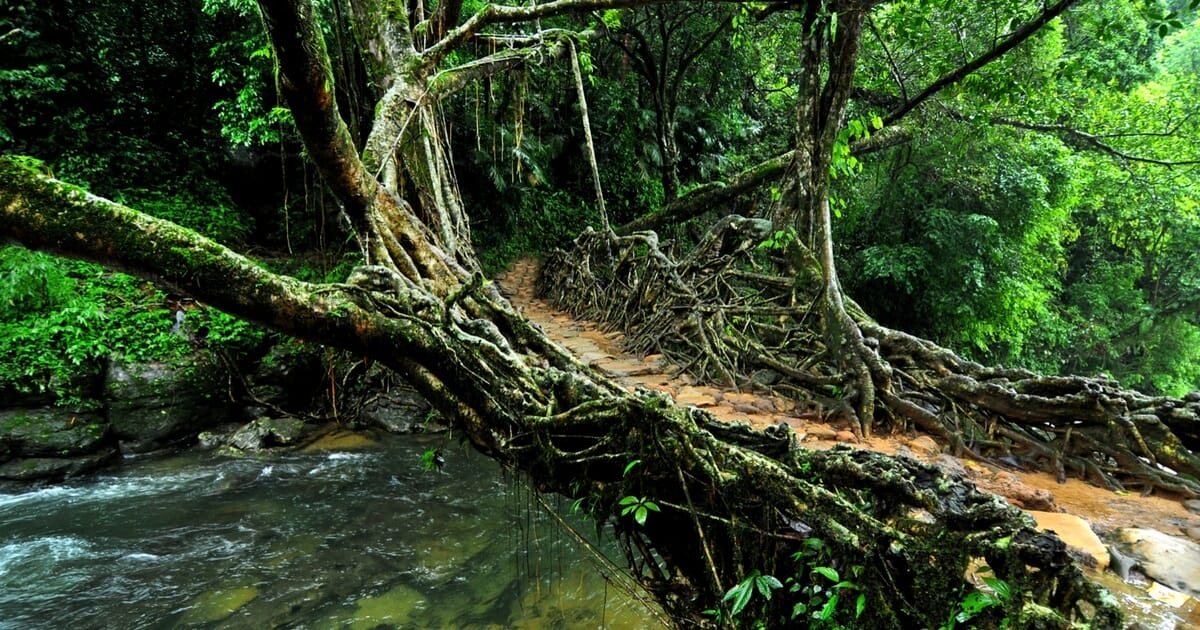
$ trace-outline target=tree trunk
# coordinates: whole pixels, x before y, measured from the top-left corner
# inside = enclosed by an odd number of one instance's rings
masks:
[[[810,3],[803,22],[804,32],[810,33],[801,46],[801,68],[796,123],[796,148],[784,195],[775,212],[775,222],[779,229],[795,228],[803,247],[814,254],[822,272],[821,311],[826,358],[849,376],[850,385],[842,392],[843,400],[853,404],[842,405],[842,412],[849,416],[860,437],[870,434],[873,425],[877,383],[886,387],[891,375],[887,368],[867,346],[859,327],[847,313],[834,257],[830,192],[830,177],[840,153],[835,150],[852,90],[855,69],[868,4],[860,6],[857,2],[840,2],[827,9],[819,3]]]
[[[0,158],[0,236],[34,248],[85,258],[140,275],[240,317],[298,337],[342,348],[383,363],[411,382],[481,451],[528,475],[535,487],[574,498],[591,517],[613,524],[634,573],[680,625],[712,624],[700,611],[725,609],[724,593],[756,570],[816,587],[819,577],[802,554],[811,538],[821,539],[827,551],[817,561],[852,574],[870,603],[859,616],[848,596],[834,618],[866,627],[935,627],[958,607],[967,564],[982,556],[1015,593],[999,613],[1062,628],[1085,601],[1095,628],[1119,627],[1120,614],[1098,588],[1084,578],[1054,534],[1037,533],[1029,519],[999,500],[919,464],[846,449],[817,453],[797,449],[787,430],[768,435],[718,423],[702,410],[677,407],[659,394],[627,391],[576,360],[520,316],[478,272],[438,121],[430,73],[453,47],[501,16],[542,17],[570,9],[612,8],[632,2],[567,0],[524,7],[489,6],[424,50],[416,49],[410,15],[368,2],[358,6],[360,39],[375,47],[377,68],[391,68],[371,136],[360,154],[337,110],[328,58],[308,2],[259,1],[277,57],[280,84],[311,158],[344,209],[370,263],[352,274],[353,283],[313,284],[269,272],[252,261],[199,235],[54,180],[19,159]],[[788,624],[797,598],[812,589],[763,601],[760,621]],[[631,517],[629,498],[641,505],[650,500],[661,508],[641,520]],[[501,69],[513,57],[498,56],[488,62]],[[682,286],[664,277],[664,292]]]

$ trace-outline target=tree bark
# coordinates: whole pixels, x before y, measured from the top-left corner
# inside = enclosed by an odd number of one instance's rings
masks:
[[[1001,613],[1044,618],[1044,627],[1064,627],[1083,601],[1096,628],[1119,627],[1120,614],[1068,559],[1061,540],[1035,531],[1030,520],[1001,501],[913,462],[842,449],[820,454],[797,449],[787,431],[766,435],[719,424],[701,410],[679,408],[657,393],[627,391],[573,358],[520,316],[479,273],[462,224],[464,214],[438,127],[435,103],[425,95],[431,73],[454,47],[495,22],[543,17],[573,10],[627,6],[636,2],[565,0],[523,7],[489,5],[422,51],[413,38],[420,12],[358,10],[360,39],[377,44],[377,68],[391,68],[371,136],[360,153],[337,111],[332,74],[311,6],[305,1],[259,1],[279,62],[280,82],[308,153],[351,221],[369,263],[359,270],[370,284],[311,284],[273,273],[217,243],[48,177],[20,160],[0,157],[0,236],[30,247],[93,260],[134,273],[233,314],[288,334],[356,352],[396,370],[432,402],[477,449],[528,475],[536,487],[577,499],[588,514],[615,527],[635,574],[679,624],[706,625],[703,609],[722,610],[724,591],[753,571],[806,580],[813,578],[797,554],[810,536],[825,541],[831,565],[862,568],[857,579],[872,602],[860,618],[846,605],[837,618],[868,627],[934,627],[957,608],[968,561],[982,556],[1016,593]],[[640,524],[621,509],[626,497],[651,499],[662,508]],[[782,593],[763,607],[763,620],[786,624],[795,601]],[[677,277],[661,286],[678,289]]]

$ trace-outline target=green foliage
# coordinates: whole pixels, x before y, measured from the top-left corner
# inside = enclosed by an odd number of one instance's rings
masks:
[[[754,570],[742,581],[727,591],[722,598],[722,603],[727,604],[731,616],[736,617],[741,614],[753,598],[756,593],[761,596],[764,601],[771,601],[772,591],[783,587],[782,583],[775,577],[768,575],[762,575],[758,570]]]
[[[863,614],[867,600],[866,593],[860,592],[854,599],[852,615],[842,610],[843,594],[862,591],[859,585],[843,576],[833,565],[833,555],[821,539],[809,538],[804,541],[803,548],[792,556],[798,567],[796,575],[787,579],[788,591],[794,599],[791,619],[804,618],[812,628],[845,628],[841,620],[858,619]],[[848,572],[851,578],[857,578],[862,572],[863,566],[850,566]]]
[[[642,463],[642,459],[634,459],[627,464],[623,471],[622,476],[624,477],[628,476],[629,472],[634,468]]]
[[[210,238],[227,243],[243,242],[253,229],[252,219],[239,210],[224,191],[211,183],[202,181],[189,186],[180,186],[178,193],[159,190],[131,189],[114,196],[114,200],[130,205],[141,211],[176,223],[205,235]]]
[[[636,523],[644,526],[651,511],[656,512],[661,511],[658,505],[646,497],[625,496],[618,502],[621,516],[632,515]]]
[[[939,630],[954,630],[958,624],[965,623],[990,609],[1001,608],[1010,603],[1012,599],[1011,587],[1007,582],[993,576],[982,577],[988,590],[974,590],[964,596],[959,605],[959,610],[955,612]],[[999,622],[999,628],[1008,628],[1011,622],[1007,617]],[[982,571],[990,571],[989,567],[982,567]]]
[[[788,228],[783,230],[777,230],[757,245],[757,249],[768,251],[782,251],[794,243],[797,237],[797,232],[794,226],[788,226]]]
[[[933,112],[909,120],[914,141],[881,160],[869,159],[853,184],[835,182],[837,198],[848,200],[837,234],[846,285],[867,309],[889,324],[936,339],[978,359],[1053,372],[1104,373],[1151,392],[1179,394],[1200,388],[1197,289],[1200,285],[1200,218],[1195,211],[1196,179],[1189,166],[1170,170],[1134,158],[1186,163],[1200,157],[1189,137],[1195,134],[1200,29],[1185,23],[1195,13],[1188,3],[1148,0],[1085,4],[1068,13],[1020,49],[942,93],[946,117]],[[889,44],[865,40],[860,77],[865,89],[893,94],[898,76],[910,86],[925,83],[992,45],[992,37],[967,38],[951,43],[962,53],[934,55],[949,42],[935,25],[946,24],[965,33],[1003,32],[1029,16],[1016,10],[1001,12],[1012,21],[992,24],[990,16],[932,2],[922,7],[893,2],[873,14],[873,25]],[[869,107],[852,114],[862,120],[873,111]],[[1037,132],[1017,128],[1034,122]]]
[[[928,137],[898,170],[875,165],[856,181],[860,190],[877,191],[877,197],[860,196],[837,227],[841,247],[855,254],[847,261],[847,286],[863,299],[864,306],[890,324],[931,337],[977,355],[1008,362],[1021,354],[1032,337],[1055,324],[1057,315],[1049,306],[1066,262],[1063,244],[1071,232],[1069,210],[1074,202],[1071,157],[1057,141],[1041,136],[1027,136],[989,127],[955,128],[947,135]]]
[[[421,454],[421,466],[424,473],[436,472],[441,470],[444,462],[440,449],[434,448],[428,448]]]
[[[91,263],[61,259],[15,247],[4,247],[0,249],[0,357],[0,391],[51,395],[60,405],[77,405],[88,395],[93,377],[107,358],[118,354],[130,361],[174,360],[196,350],[188,335],[200,336],[209,349],[232,355],[256,348],[264,336],[259,328],[210,309],[187,310],[183,329],[177,331],[174,312],[166,306],[166,295],[142,281],[123,274],[110,273]]]
[[[212,105],[220,125],[221,134],[233,145],[245,147],[278,144],[288,135],[296,133],[290,111],[279,101],[275,87],[275,77],[277,73],[270,46],[261,28],[257,28],[258,8],[254,3],[241,0],[204,0],[204,11],[207,15],[224,19],[239,25],[238,35],[215,42],[208,52],[214,66],[211,75],[212,82],[222,90],[224,96]]]

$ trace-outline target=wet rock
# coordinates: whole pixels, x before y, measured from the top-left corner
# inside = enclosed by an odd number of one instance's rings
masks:
[[[1121,552],[1135,560],[1136,564],[1146,575],[1170,588],[1186,593],[1194,597],[1200,597],[1200,544],[1184,538],[1173,536],[1148,528],[1122,528],[1117,531],[1115,544]]]
[[[207,431],[197,434],[197,447],[204,450],[211,450],[219,447],[225,444],[229,439],[230,435],[219,432]]]
[[[1194,540],[1200,540],[1200,527],[1190,527],[1185,530],[1186,535],[1190,538]]]
[[[1083,563],[1099,570],[1104,570],[1109,566],[1110,558],[1108,549],[1091,528],[1088,522],[1080,517],[1068,514],[1030,510],[1026,512],[1036,520],[1039,530],[1055,532],[1066,544],[1070,553]]]
[[[58,480],[91,472],[117,459],[118,455],[110,426],[98,412],[81,412],[60,408],[41,408],[37,409],[8,409],[0,413],[0,479],[21,481]]]
[[[702,408],[707,407],[713,407],[716,403],[715,399],[716,391],[708,388],[690,386],[682,387],[679,393],[675,398],[676,403],[680,405],[688,405]]]
[[[172,365],[160,362],[138,363],[111,362],[106,373],[105,391],[109,401],[109,416],[113,431],[126,451],[143,452],[160,448],[222,422],[231,415],[232,409],[226,394],[227,376],[224,366],[205,355],[196,354]]]
[[[0,479],[11,481],[59,480],[88,473],[108,465],[119,458],[119,452],[114,448],[108,448],[99,452],[75,457],[36,457],[11,460],[0,466]]]
[[[1184,501],[1183,502],[1184,507],[1191,512],[1196,514],[1200,514],[1200,499],[1193,499]]]
[[[1047,490],[1035,488],[1023,482],[1016,476],[1005,471],[982,472],[974,476],[975,483],[982,490],[1003,496],[1012,504],[1027,510],[1052,511],[1056,508],[1053,494]]]
[[[949,476],[953,477],[962,478],[968,477],[968,470],[961,460],[947,454],[938,454],[928,462]]]
[[[427,401],[413,390],[406,387],[398,387],[383,393],[364,404],[359,417],[368,424],[393,433],[409,433],[442,428],[438,416]]]
[[[312,452],[352,450],[373,447],[377,442],[373,437],[364,433],[341,430],[336,430],[321,437],[312,443],[304,447],[304,451]]]
[[[93,453],[112,445],[110,427],[101,414],[96,412],[81,412],[58,408],[40,408],[36,409],[13,409],[0,411],[0,444],[4,445],[0,455],[0,461],[12,458],[51,457],[66,457]]]
[[[228,441],[229,446],[245,451],[255,451],[274,446],[282,446],[295,443],[303,433],[305,424],[302,420],[295,418],[273,418],[263,417],[246,424],[231,436]]]
[[[782,376],[776,371],[768,369],[762,369],[754,372],[749,378],[754,383],[767,387],[773,386],[782,380]]]
[[[322,390],[325,375],[319,350],[315,346],[299,342],[284,342],[274,346],[258,361],[249,377],[251,395],[261,404],[267,404],[291,413],[296,413],[311,408],[314,400]],[[250,415],[256,418],[261,412]]]
[[[831,441],[836,439],[837,435],[837,431],[825,425],[812,425],[804,428],[809,440],[816,440]]]

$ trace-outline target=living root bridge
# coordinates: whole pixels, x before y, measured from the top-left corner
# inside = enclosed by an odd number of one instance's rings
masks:
[[[684,626],[711,626],[713,620],[695,616],[695,610],[721,607],[714,600],[756,571],[796,586],[742,613],[738,624],[757,618],[770,626],[804,625],[805,619],[792,617],[796,603],[812,604],[812,586],[830,587],[813,568],[831,568],[855,584],[835,607],[834,619],[848,627],[891,628],[939,628],[973,589],[964,577],[972,560],[981,559],[1019,595],[972,621],[985,628],[1008,616],[1019,627],[1067,628],[1072,621],[1087,621],[1095,628],[1121,628],[1121,614],[1105,591],[1086,579],[1055,534],[1036,532],[1030,519],[998,498],[925,464],[846,447],[825,451],[801,450],[788,430],[767,434],[716,421],[705,410],[676,408],[661,394],[645,393],[619,405],[599,405],[546,420],[544,429],[519,437],[511,446],[518,451],[543,454],[533,476],[547,489],[563,490],[549,480],[586,477],[598,482],[578,498],[583,509],[601,520],[628,496],[659,505],[640,525],[632,515],[618,516],[613,524],[635,575]],[[825,550],[814,558],[802,555],[818,539]],[[855,613],[855,597],[861,592],[867,598],[861,617]]]
[[[766,233],[760,220],[729,216],[718,221],[694,249],[675,260],[652,232],[636,232],[625,236],[589,231],[577,238],[571,251],[555,253],[543,266],[538,290],[558,306],[582,317],[602,321],[625,332],[628,350],[664,354],[683,370],[707,380],[741,388],[762,388],[794,399],[810,418],[846,417],[857,430],[855,406],[859,402],[858,377],[839,371],[824,338],[825,323],[820,308],[821,275],[814,256],[796,242],[768,247],[770,261],[758,245]],[[947,442],[956,454],[1056,474],[1060,479],[1076,475],[1108,489],[1163,490],[1189,497],[1200,497],[1200,392],[1181,399],[1146,396],[1102,377],[1044,376],[1026,370],[981,366],[931,342],[880,325],[847,300],[847,308],[865,338],[870,355],[863,359],[874,380],[877,425],[899,431],[917,428]],[[783,266],[799,271],[786,277],[773,272]]]
[[[716,422],[706,411],[679,408],[661,394],[628,392],[578,362],[550,342],[484,284],[465,274],[449,297],[440,298],[414,283],[373,287],[339,283],[315,285],[276,274],[195,233],[72,188],[9,159],[0,159],[0,238],[119,266],[271,328],[359,353],[393,368],[423,393],[475,446],[509,467],[526,472],[537,487],[570,497],[601,522],[613,521],[634,573],[680,625],[713,625],[697,611],[723,608],[722,595],[754,571],[796,581],[796,592],[779,592],[756,611],[768,625],[792,624],[792,609],[826,579],[813,572],[814,562],[850,577],[869,602],[859,618],[848,595],[833,617],[850,626],[888,628],[938,627],[957,610],[961,596],[972,588],[963,577],[969,560],[983,557],[1016,596],[973,622],[985,625],[1008,615],[1026,625],[1066,628],[1073,619],[1090,620],[1096,628],[1120,628],[1120,614],[1104,592],[1084,578],[1055,535],[1038,533],[1024,514],[958,480],[914,462],[846,449],[818,453],[797,449],[788,431],[766,434]],[[640,523],[622,509],[629,497],[660,506]],[[815,559],[800,556],[813,539],[824,541],[826,551]]]

